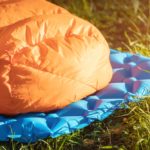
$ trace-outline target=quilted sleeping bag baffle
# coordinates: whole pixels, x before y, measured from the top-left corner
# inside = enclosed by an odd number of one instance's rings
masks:
[[[109,58],[110,54],[110,50],[106,41],[98,29],[88,22],[70,13],[66,10],[44,0],[38,0],[34,1],[28,0],[0,0],[0,77],[0,114],[12,115],[31,112],[45,112],[62,108],[73,102],[77,101],[107,86],[112,77],[112,69]]]

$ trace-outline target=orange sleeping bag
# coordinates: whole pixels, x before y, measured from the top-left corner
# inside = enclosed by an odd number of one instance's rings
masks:
[[[71,103],[81,99],[107,86],[112,76],[112,70],[109,58],[110,51],[106,41],[98,29],[88,22],[70,13],[66,10],[60,7],[43,0],[29,1],[31,0],[0,0],[0,114],[6,114],[10,115],[29,112],[44,112],[57,109],[62,108]]]

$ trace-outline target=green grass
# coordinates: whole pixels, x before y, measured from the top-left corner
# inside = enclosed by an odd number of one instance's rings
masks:
[[[77,131],[69,135],[65,135],[54,139],[50,138],[45,139],[37,142],[33,144],[26,144],[18,143],[13,141],[0,143],[0,150],[7,150],[11,149],[16,150],[18,149],[23,150],[77,150],[85,149],[83,150],[97,150],[150,150],[150,97],[146,97],[148,98],[143,98],[144,100],[138,103],[130,103],[128,109],[117,110],[113,115],[106,119],[102,122],[97,121],[85,128]],[[111,48],[117,49],[123,51],[128,51],[132,53],[138,53],[142,54],[146,56],[150,56],[150,0],[50,0],[53,2],[67,9],[73,13],[83,18],[88,20],[100,29],[103,34],[107,40]]]

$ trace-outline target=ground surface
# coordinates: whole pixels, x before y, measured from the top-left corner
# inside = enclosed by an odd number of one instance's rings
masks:
[[[98,150],[150,150],[150,98],[146,98],[138,104],[129,104],[129,109],[116,111],[114,114],[102,122],[95,122],[90,125],[84,129],[80,130],[69,135],[62,136],[55,139],[49,138],[38,142],[33,144],[29,144],[25,145],[21,143],[17,143],[12,141],[5,143],[0,143],[0,150],[19,150],[17,149],[26,150],[81,150],[81,149],[85,150],[89,149]],[[111,48],[117,49],[123,51],[129,51],[132,53],[140,53],[146,56],[150,56],[150,0],[51,0],[51,2],[55,3],[67,9],[73,13],[92,22],[96,26],[99,28],[107,40]]]

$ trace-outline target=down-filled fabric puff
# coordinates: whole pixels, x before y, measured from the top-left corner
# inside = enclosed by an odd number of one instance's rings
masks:
[[[73,15],[64,9],[60,7],[43,0],[34,1],[26,0],[0,0],[0,114],[5,114],[10,115],[31,112],[44,112],[62,108],[71,103],[91,94],[100,89],[104,88],[110,82],[112,75],[112,69],[109,58],[110,51],[106,41],[99,31],[92,24]]]

